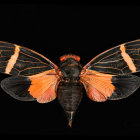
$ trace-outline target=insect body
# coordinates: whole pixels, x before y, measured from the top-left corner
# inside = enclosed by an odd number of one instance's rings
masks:
[[[119,45],[100,54],[94,58],[82,68],[80,62],[80,57],[75,55],[65,55],[59,58],[61,62],[59,67],[57,66],[47,58],[36,52],[27,48],[14,44],[4,42],[0,42],[0,72],[12,75],[14,75],[1,81],[1,85],[2,89],[11,96],[16,99],[23,101],[32,101],[36,100],[40,103],[47,103],[53,100],[57,97],[67,116],[69,121],[69,125],[72,126],[72,120],[73,116],[79,105],[82,98],[82,90],[83,86],[86,89],[87,95],[90,99],[94,101],[101,102],[108,100],[116,100],[120,99],[125,98],[133,93],[140,85],[140,78],[131,74],[140,71],[140,40],[137,40],[130,42]]]
[[[77,56],[73,55],[64,55],[63,57],[62,55],[61,59],[60,70],[62,74],[62,80],[59,84],[58,89],[58,99],[60,103],[64,109],[67,114],[69,121],[69,125],[71,126],[73,114],[74,114],[81,100],[82,96],[82,88],[83,86],[80,81],[80,75],[82,68],[78,61],[81,59]]]

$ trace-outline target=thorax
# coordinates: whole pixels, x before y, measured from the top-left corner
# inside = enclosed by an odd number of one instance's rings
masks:
[[[71,58],[68,59],[60,64],[60,70],[62,74],[62,81],[67,82],[73,83],[74,82],[78,82],[80,78],[79,78],[81,71],[82,67],[81,66],[78,62]]]

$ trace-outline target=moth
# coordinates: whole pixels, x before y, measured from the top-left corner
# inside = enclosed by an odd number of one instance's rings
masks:
[[[128,42],[117,46],[106,51],[100,54],[95,57],[88,63],[83,67],[81,66],[80,61],[80,57],[76,55],[70,54],[64,55],[60,57],[60,63],[59,67],[42,55],[34,51],[24,47],[18,45],[5,42],[0,42],[0,72],[7,74],[12,75],[12,76],[1,81],[1,85],[2,89],[11,96],[16,99],[23,101],[33,101],[35,100],[39,103],[47,103],[54,100],[57,96],[57,98],[67,116],[69,126],[71,126],[74,113],[76,112],[81,101],[83,93],[82,90],[84,86],[87,96],[92,100],[98,102],[103,102],[107,100],[118,100],[127,97],[133,93],[139,88],[140,84],[140,78],[131,74],[140,71],[140,40],[136,40],[134,41]]]

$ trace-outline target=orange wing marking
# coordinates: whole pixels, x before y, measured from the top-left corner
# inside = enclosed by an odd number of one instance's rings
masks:
[[[136,72],[136,68],[130,56],[126,53],[124,44],[123,44],[120,46],[121,54],[124,60],[127,64],[129,68],[132,72]]]
[[[81,76],[81,82],[83,83],[87,93],[88,97],[92,100],[99,102],[106,101],[108,97],[110,97],[113,93],[115,89],[115,88],[111,81],[113,75],[105,74],[100,73],[92,70],[86,70],[86,73],[82,75]]]
[[[28,90],[33,97],[36,98],[39,103],[47,103],[55,99],[56,97],[56,89],[59,82],[59,76],[56,74],[55,69],[51,69],[53,70],[46,71],[42,73],[31,76],[29,76],[29,77],[31,81],[31,85],[29,89]]]
[[[16,62],[19,55],[20,48],[18,47],[20,46],[15,45],[16,47],[15,48],[15,52],[11,57],[9,60],[5,70],[5,73],[9,74],[14,66]]]

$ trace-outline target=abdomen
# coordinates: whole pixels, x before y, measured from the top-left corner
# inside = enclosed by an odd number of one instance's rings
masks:
[[[79,82],[60,82],[60,84],[58,86],[58,92],[57,90],[58,97],[57,95],[59,102],[63,108],[65,112],[73,112],[73,114],[76,110],[77,109],[82,97],[82,89],[83,85]]]

